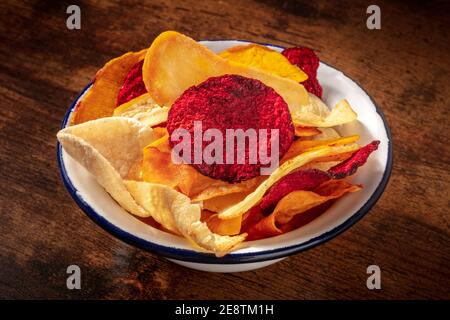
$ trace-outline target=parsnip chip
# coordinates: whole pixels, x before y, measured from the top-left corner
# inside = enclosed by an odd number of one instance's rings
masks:
[[[112,116],[116,104],[116,100],[120,89],[130,69],[138,62],[143,59],[146,53],[146,49],[138,52],[129,52],[117,58],[111,60],[104,65],[96,74],[92,86],[86,94],[77,105],[72,118],[72,124],[79,124],[91,120]]]
[[[163,185],[137,181],[125,181],[125,185],[139,204],[152,214],[153,218],[165,227],[171,230],[175,229],[185,237],[192,240],[195,244],[204,249],[215,253],[218,257],[223,256],[245,240],[246,234],[234,236],[222,236],[211,231],[205,222],[201,222],[201,208],[200,204],[192,204],[190,198],[168,187]]]
[[[277,93],[281,95],[290,108],[295,109],[308,102],[308,94],[302,85],[295,81],[277,76],[262,70],[229,61],[217,55],[204,46],[189,37],[173,31],[168,31],[160,34],[153,42],[146,54],[143,67],[143,80],[147,90],[158,104],[169,106],[189,87],[197,85],[211,77],[229,74],[235,74],[259,80],[268,86],[272,87]]]
[[[73,158],[84,166],[116,201],[125,209],[134,214],[143,217],[149,216],[149,213],[136,203],[127,190],[122,180],[128,173],[135,163],[140,162],[142,158],[142,148],[154,139],[152,129],[145,126],[139,122],[133,119],[118,117],[110,117],[90,121],[74,126],[68,127],[59,131],[57,137],[64,149]]]
[[[273,74],[299,82],[305,81],[308,77],[306,73],[301,70],[298,66],[291,64],[287,58],[280,53],[267,47],[256,44],[248,44],[246,45],[241,45],[232,47],[220,53],[219,56],[231,61],[266,71]]]
[[[286,161],[280,166],[261,184],[241,202],[219,213],[219,218],[224,219],[231,219],[243,214],[259,202],[267,190],[277,181],[282,177],[295,169],[300,167],[318,158],[323,157],[352,152],[358,149],[358,145],[353,144],[346,146],[337,146],[333,147],[325,146],[314,150],[308,151]]]

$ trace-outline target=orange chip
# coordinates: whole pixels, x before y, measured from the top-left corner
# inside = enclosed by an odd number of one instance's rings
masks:
[[[221,57],[234,62],[248,66],[263,70],[275,75],[293,80],[297,82],[302,82],[308,79],[307,74],[297,66],[290,63],[288,59],[280,53],[267,47],[256,44],[249,44],[245,45],[240,45],[227,49],[219,54]]]
[[[146,49],[138,52],[129,52],[117,58],[111,60],[104,65],[96,74],[92,86],[83,98],[77,104],[72,120],[72,124],[79,124],[87,121],[110,116],[112,115],[116,106],[116,100],[120,89],[129,71],[134,65],[145,57]]]
[[[329,200],[338,198],[349,192],[354,192],[359,191],[362,187],[358,185],[354,185],[344,180],[331,180],[324,183],[313,191],[309,191],[301,190],[292,192],[280,200],[271,215],[275,215],[275,220],[279,225],[287,223],[296,215],[304,212]]]
[[[317,135],[321,134],[321,131],[315,127],[307,127],[299,125],[296,125],[295,128],[295,135],[299,137],[308,137]]]
[[[216,197],[239,192],[252,191],[267,177],[263,176],[258,177],[238,183],[233,184],[220,180],[213,179],[203,175],[190,165],[186,164],[176,164],[172,162],[171,155],[171,149],[168,142],[169,137],[165,128],[157,128],[157,134],[160,135],[164,129],[165,135],[144,148],[144,153],[142,165],[142,179],[147,182],[163,184],[179,191],[191,198],[192,201],[198,201],[210,199]]]

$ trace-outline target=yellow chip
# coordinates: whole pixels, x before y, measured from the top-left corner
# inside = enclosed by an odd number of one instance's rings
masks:
[[[229,74],[235,74],[259,80],[276,91],[283,98],[290,108],[294,109],[308,103],[308,94],[302,85],[295,81],[277,76],[262,70],[229,61],[217,55],[204,46],[190,38],[174,31],[168,31],[160,34],[153,42],[146,54],[143,67],[143,80],[147,90],[159,105],[171,106],[174,101],[189,87],[197,85],[211,77]]]
[[[92,86],[82,99],[78,103],[72,118],[72,124],[79,124],[91,120],[112,116],[114,110],[116,106],[117,97],[121,87],[129,71],[135,64],[143,59],[146,53],[146,49],[138,52],[129,52],[117,58],[111,60],[105,64],[103,68],[98,71],[96,75]]]

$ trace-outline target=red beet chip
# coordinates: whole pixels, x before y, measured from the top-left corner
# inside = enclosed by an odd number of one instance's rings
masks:
[[[307,170],[298,170],[283,177],[277,182],[276,182],[266,194],[261,201],[260,206],[264,213],[270,213],[281,199],[293,191],[304,190],[308,191],[317,187],[321,184],[331,179],[330,177],[326,172],[315,169],[309,169]]]
[[[351,175],[355,173],[359,167],[364,165],[372,152],[378,149],[378,144],[379,146],[380,141],[376,140],[361,148],[357,152],[353,153],[351,157],[337,165],[329,169],[328,172],[334,179],[341,179]]]
[[[205,159],[199,164],[192,164],[198,171],[207,176],[233,183],[249,179],[261,174],[260,169],[268,166],[260,164],[259,155],[255,164],[250,163],[250,152],[254,152],[258,155],[260,139],[259,129],[266,129],[268,133],[266,156],[271,154],[271,138],[270,129],[279,129],[279,160],[286,152],[294,140],[294,128],[287,104],[279,94],[258,80],[235,75],[225,75],[210,78],[200,84],[187,89],[173,104],[168,115],[167,128],[171,137],[174,131],[179,128],[187,129],[191,135],[191,159],[194,159],[194,121],[201,121],[203,133],[208,129],[218,129],[223,135],[223,163],[206,164]],[[226,164],[226,129],[256,130],[257,136],[257,143],[249,146],[247,138],[244,150],[245,164],[236,164],[236,142],[234,148],[234,164]],[[212,142],[202,141],[202,151]],[[173,148],[178,142],[171,139],[170,143]]]
[[[322,88],[317,79],[317,71],[320,62],[317,56],[312,49],[305,47],[296,47],[284,49],[282,53],[290,62],[292,64],[296,65],[304,71],[308,75],[308,79],[301,83],[305,88],[309,92],[315,95],[320,98],[322,97]]]
[[[289,61],[292,64],[297,65],[301,69],[307,74],[309,78],[316,78],[317,74],[317,70],[319,66],[319,59],[312,49],[305,47],[295,47],[291,48],[283,49],[282,53]]]
[[[315,95],[320,98],[322,98],[322,88],[317,79],[315,78],[308,78],[307,80],[301,83],[305,88],[307,91]]]
[[[116,107],[131,100],[147,92],[143,81],[142,74],[142,67],[145,60],[141,60],[133,66],[127,75],[122,86],[119,91],[116,103]]]

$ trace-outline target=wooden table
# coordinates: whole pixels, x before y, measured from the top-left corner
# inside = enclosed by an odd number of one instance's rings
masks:
[[[82,30],[67,30],[66,23],[68,3],[53,1],[1,1],[0,6],[0,73],[1,208],[0,221],[0,298],[44,298],[213,299],[311,299],[450,298],[449,202],[450,156],[449,106],[450,6],[443,1],[427,5],[398,1],[377,1],[382,13],[382,30],[367,30],[366,25],[366,8],[372,1],[346,1],[338,5],[324,1],[178,1],[129,1],[130,5],[122,6],[116,1],[80,1]],[[392,131],[394,143],[394,167],[390,182],[381,199],[366,217],[342,235],[325,244],[261,270],[236,274],[210,274],[194,271],[172,264],[161,257],[135,248],[118,240],[93,223],[71,199],[62,182],[56,164],[55,135],[65,112],[73,99],[106,61],[127,51],[145,48],[161,32],[170,29],[177,30],[196,39],[245,39],[287,46],[300,44],[313,47],[321,59],[337,67],[359,82],[374,98],[385,114]],[[66,289],[66,267],[75,263],[82,268],[82,290]],[[372,264],[380,265],[382,273],[382,290],[368,290],[366,268]]]

